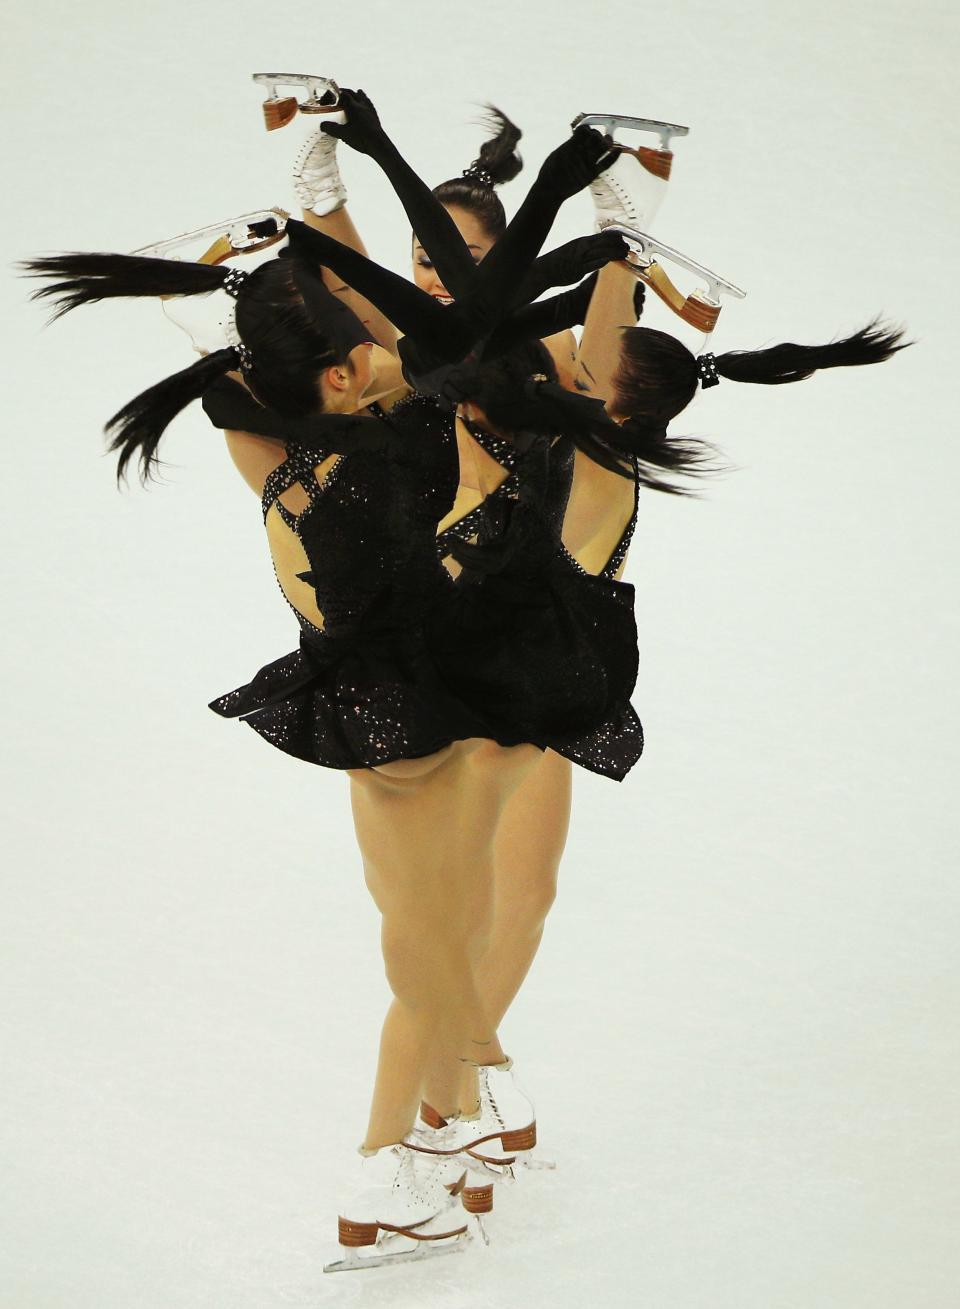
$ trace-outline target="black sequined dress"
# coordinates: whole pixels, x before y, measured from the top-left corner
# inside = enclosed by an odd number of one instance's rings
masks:
[[[542,492],[533,511],[521,508],[519,487],[520,457],[511,443],[467,423],[472,438],[508,471],[504,482],[477,507],[438,536],[438,553],[445,557],[456,542],[475,536],[481,545],[496,539],[515,512],[526,512],[532,519],[521,549],[495,571],[472,573],[469,566],[460,574],[456,591],[431,629],[430,643],[452,696],[476,707],[483,714],[487,735],[506,745],[526,741],[551,749],[600,774],[620,781],[642,755],[643,727],[630,701],[637,677],[638,655],[633,586],[615,578],[632,540],[637,518],[637,490],[631,517],[603,570],[590,575],[562,545],[561,532],[573,476],[574,452],[570,442],[555,441],[546,455]]]
[[[312,588],[323,622],[322,629],[290,602],[301,628],[300,648],[261,669],[251,682],[213,701],[210,707],[223,716],[239,717],[277,748],[306,761],[337,769],[362,768],[430,754],[459,739],[482,734],[483,723],[449,692],[425,640],[428,614],[449,602],[454,586],[435,551],[436,525],[454,504],[459,474],[454,421],[433,399],[413,394],[387,414],[377,413],[402,439],[388,451],[362,449],[340,455],[320,483],[315,471],[325,460],[324,452],[286,442],[286,459],[267,477],[262,500],[264,519],[273,509],[299,541],[310,567],[297,577]],[[279,497],[297,484],[306,492],[307,507],[294,515]]]
[[[634,521],[601,576],[590,575],[561,547],[560,534],[573,473],[574,448],[562,440],[540,448],[543,481],[533,511],[522,504],[520,457],[511,443],[471,426],[473,438],[508,471],[505,480],[480,505],[437,536],[437,526],[454,505],[460,472],[454,419],[432,398],[414,393],[381,418],[400,439],[385,449],[361,448],[339,455],[319,482],[317,472],[328,456],[315,446],[286,440],[286,458],[266,479],[262,500],[264,520],[274,512],[299,544],[310,568],[295,576],[313,595],[324,625],[316,625],[286,594],[301,627],[300,648],[262,668],[251,682],[213,701],[210,707],[224,717],[239,717],[276,748],[305,761],[337,769],[363,768],[428,755],[458,740],[481,736],[506,746],[528,743],[555,750],[590,770],[620,780],[642,752],[642,729],[629,703],[638,665],[632,587],[613,578],[626,552]],[[507,536],[515,515],[527,513],[520,549],[492,573],[466,567],[455,582],[443,564],[455,541],[475,540],[488,548]],[[296,485],[306,494],[307,507],[294,514],[279,497]]]

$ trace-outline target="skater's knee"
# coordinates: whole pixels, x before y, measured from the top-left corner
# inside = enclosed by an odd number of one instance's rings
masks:
[[[557,880],[555,871],[543,869],[543,876],[526,880],[512,889],[509,894],[509,898],[504,908],[512,921],[532,932],[541,929],[557,897]]]
[[[381,944],[386,976],[392,992],[401,1001],[415,1008],[440,1008],[446,1003],[451,991],[456,989],[467,963],[467,942],[433,934],[429,925],[419,924],[413,929],[406,923],[384,918],[381,934]]]

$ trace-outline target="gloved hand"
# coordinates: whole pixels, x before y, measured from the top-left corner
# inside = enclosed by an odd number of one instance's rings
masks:
[[[326,134],[344,142],[352,148],[377,160],[393,149],[392,143],[381,125],[378,114],[372,102],[363,90],[341,89],[339,102],[341,109],[345,111],[346,119],[345,123],[323,122],[320,129]]]
[[[610,148],[608,139],[592,128],[580,126],[558,147],[545,160],[538,175],[538,183],[565,199],[573,196],[592,182],[617,159],[619,152]]]
[[[626,241],[619,233],[606,231],[574,239],[540,257],[535,266],[536,270],[551,279],[548,285],[569,285],[598,270],[610,262],[626,259],[628,248]]]
[[[623,238],[614,231],[601,233],[574,239],[538,258],[522,281],[513,303],[518,306],[535,300],[547,289],[577,282],[611,262],[625,258],[628,248]]]

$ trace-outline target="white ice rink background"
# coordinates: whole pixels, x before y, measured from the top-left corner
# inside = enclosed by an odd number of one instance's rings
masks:
[[[285,1306],[648,1306],[652,1309],[953,1309],[960,1301],[958,1228],[957,597],[957,19],[947,3],[525,3],[198,4],[65,6],[37,0],[5,18],[5,255],[132,247],[283,198],[284,135],[263,133],[251,71],[291,65],[367,89],[399,144],[431,183],[459,173],[477,153],[476,103],[492,99],[522,126],[527,170],[502,192],[509,211],[576,112],[612,109],[687,123],[657,233],[749,290],[723,311],[714,350],[829,339],[886,310],[918,343],[882,368],[840,371],[783,389],[723,384],[698,399],[672,430],[710,436],[736,467],[697,503],[646,493],[627,575],[637,586],[646,754],[623,785],[578,773],[572,833],[542,951],[501,1035],[536,1103],[542,1148],[559,1166],[499,1190],[488,1249],[425,1264],[324,1278],[334,1246],[337,1181],[365,1126],[380,1022],[387,1003],[373,907],[362,885],[342,778],[287,758],[205,705],[296,644],[296,630],[272,576],[256,505],[199,408],[178,419],[165,442],[167,485],[118,493],[100,432],[105,419],[139,390],[191,361],[185,341],[150,303],[92,307],[50,328],[11,274],[2,319],[5,383],[3,988],[0,1000],[0,1306],[4,1309],[281,1309]],[[353,214],[374,257],[405,272],[409,239],[400,208],[371,161],[340,149]],[[587,196],[566,205],[552,243],[589,230]]]

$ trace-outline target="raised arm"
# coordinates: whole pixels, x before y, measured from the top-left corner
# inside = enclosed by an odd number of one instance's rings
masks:
[[[590,246],[585,252],[594,261],[576,266],[570,250],[563,261],[549,261],[531,283],[529,295],[524,282],[564,200],[590,184],[614,156],[602,135],[588,128],[579,128],[547,157],[517,214],[479,266],[475,264],[448,212],[399,154],[383,128],[373,104],[363,92],[342,91],[341,101],[347,116],[346,124],[325,123],[322,131],[369,155],[379,164],[393,184],[415,231],[456,303],[443,312],[453,313],[476,339],[482,338],[499,323],[509,309],[521,303],[521,293],[532,299],[547,286],[575,281],[598,265]]]
[[[257,402],[244,385],[225,377],[210,386],[202,394],[202,406],[215,427],[311,446],[326,453],[348,453],[362,449],[383,450],[401,445],[402,440],[390,425],[376,418],[355,414],[328,413],[299,418],[283,416]]]
[[[610,263],[599,272],[596,288],[590,302],[578,353],[576,383],[578,390],[609,403],[614,393],[613,381],[619,365],[622,328],[635,326],[638,315],[635,300],[636,277],[626,263]]]

